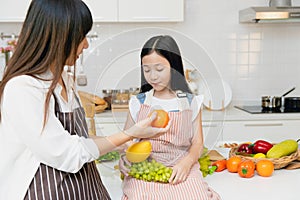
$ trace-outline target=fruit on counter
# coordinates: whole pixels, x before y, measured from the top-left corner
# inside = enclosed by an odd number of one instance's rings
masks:
[[[255,168],[255,163],[251,160],[246,160],[241,162],[240,162],[238,166],[238,173],[240,177],[246,178],[250,178],[254,176]]]
[[[264,177],[268,177],[272,175],[274,171],[274,165],[270,160],[264,159],[263,160],[259,160],[256,164],[256,168],[257,174]]]
[[[238,166],[242,161],[242,159],[238,156],[234,156],[230,157],[228,160],[227,158],[226,164],[227,170],[232,173],[236,173],[238,170]]]
[[[202,172],[202,176],[205,177],[209,174],[212,174],[213,173],[213,169],[211,169],[211,163],[210,159],[208,155],[204,153],[203,152],[201,156],[198,160],[198,161],[200,165],[200,171]]]
[[[152,120],[151,126],[159,128],[165,128],[167,125],[169,121],[169,116],[167,112],[161,109],[157,109],[159,110],[155,110],[150,113],[150,117],[152,113],[155,112],[157,113],[157,116],[155,120],[153,122]]]
[[[113,151],[109,152],[105,154],[100,156],[96,161],[97,162],[101,162],[110,161],[119,160],[120,158],[120,153],[117,151]]]
[[[222,159],[224,160],[219,160],[212,163],[212,166],[216,166],[215,172],[220,172],[226,169],[226,161],[227,163],[226,159]]]
[[[264,140],[258,140],[252,144],[249,145],[249,147],[253,149],[253,153],[261,153],[266,154],[273,146],[274,145]]]
[[[237,152],[249,154],[252,154],[253,152],[253,150],[251,144],[247,143],[241,143],[243,144],[239,145]]]
[[[285,140],[277,144],[273,145],[273,146],[267,153],[267,158],[279,158],[285,156],[287,156],[297,151],[298,147],[298,141],[290,139],[286,140]]]
[[[266,158],[266,155],[262,153],[257,153],[252,157],[255,158]]]
[[[169,183],[169,179],[172,173],[172,168],[166,166],[152,159],[151,161],[146,160],[142,162],[134,163],[129,167],[130,170],[128,174],[134,178],[150,182],[150,181],[155,182]]]

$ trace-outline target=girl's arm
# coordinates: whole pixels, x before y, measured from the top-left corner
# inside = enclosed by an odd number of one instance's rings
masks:
[[[203,143],[202,122],[202,115],[201,108],[196,118],[193,122],[193,127],[192,127],[194,134],[194,136],[188,154],[176,164],[173,168],[173,172],[169,180],[170,183],[175,184],[185,181],[192,167],[198,160],[202,152],[203,148]]]
[[[202,112],[200,109],[199,113],[196,118],[193,122],[193,132],[195,133],[193,138],[191,148],[190,146],[189,152],[186,157],[188,157],[189,158],[192,165],[197,162],[200,157],[204,147],[203,137],[202,120]]]

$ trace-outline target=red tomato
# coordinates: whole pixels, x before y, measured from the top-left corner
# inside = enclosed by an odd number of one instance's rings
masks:
[[[238,173],[241,177],[246,178],[250,178],[254,176],[255,168],[255,163],[251,160],[244,160],[246,161],[242,161],[238,166]]]
[[[225,159],[223,160],[219,160],[212,163],[212,166],[216,166],[218,168],[214,171],[216,172],[220,172],[226,169],[226,165],[227,161]]]
[[[152,112],[156,112],[157,114],[157,116],[155,120],[153,122],[152,120],[151,126],[159,128],[165,128],[167,125],[169,121],[169,117],[167,112],[163,110],[155,110]],[[151,112],[150,116],[152,114]]]

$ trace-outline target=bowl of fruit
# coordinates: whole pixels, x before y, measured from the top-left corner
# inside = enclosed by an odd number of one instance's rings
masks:
[[[236,147],[232,148],[231,149],[229,153],[229,157],[235,156],[239,156],[240,157],[244,160],[251,160],[255,162],[256,163],[261,160],[266,159],[271,161],[274,165],[274,169],[280,169],[286,166],[291,162],[297,159],[298,157],[298,145],[299,139],[298,141],[290,139],[289,139],[276,143],[271,143],[267,141],[261,140],[257,140],[256,142],[252,143],[243,143]]]

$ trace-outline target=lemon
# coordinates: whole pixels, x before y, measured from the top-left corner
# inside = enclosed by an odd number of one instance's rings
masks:
[[[152,146],[150,142],[148,141],[143,141],[134,144],[129,147],[128,148],[126,151],[126,157],[128,160],[129,161],[134,163],[139,162],[141,162],[147,159],[150,155],[152,150]]]
[[[253,158],[266,158],[266,155],[262,153],[258,153],[254,155]]]
[[[127,151],[129,152],[136,153],[150,153],[152,150],[152,146],[150,141],[140,141],[142,142],[138,142],[133,144],[129,147],[128,147]]]

